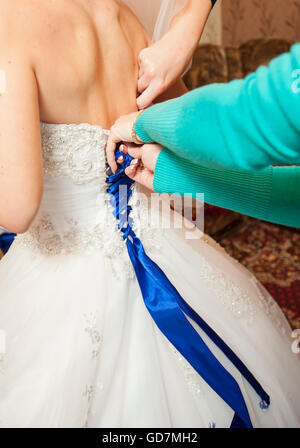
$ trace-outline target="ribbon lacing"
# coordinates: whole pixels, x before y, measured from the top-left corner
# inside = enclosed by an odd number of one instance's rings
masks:
[[[126,176],[125,171],[132,161],[131,155],[124,154],[116,150],[116,161],[121,155],[124,161],[119,165],[120,169],[114,174],[109,175],[107,179],[108,187],[107,192],[112,195],[111,202],[114,208],[114,215],[118,222],[118,228],[122,232],[135,273],[140,287],[144,302],[155,323],[166,337],[198,373],[221,398],[231,407],[234,412],[231,428],[253,428],[246,404],[238,383],[217,359],[188,320],[185,314],[195,322],[227,357],[249,383],[261,398],[260,406],[263,411],[270,406],[270,398],[259,383],[245,365],[232,350],[218,335],[189,305],[180,295],[157,264],[148,257],[141,242],[132,229],[134,223],[130,217],[131,207],[128,202],[132,194],[133,180]]]

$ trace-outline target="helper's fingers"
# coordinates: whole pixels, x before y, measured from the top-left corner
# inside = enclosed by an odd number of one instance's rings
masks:
[[[141,94],[149,85],[149,80],[144,76],[146,75],[144,75],[140,77],[138,81],[138,92]]]
[[[154,172],[155,170],[156,165],[158,157],[163,148],[161,145],[157,144],[149,143],[151,144],[144,144],[142,148],[142,161],[145,167],[147,167],[149,170]]]
[[[125,174],[132,179],[137,182],[149,189],[153,191],[153,186],[154,174],[150,170],[141,167],[140,163],[136,163],[134,160],[131,165],[125,170]]]
[[[138,159],[134,159],[126,169],[125,172],[126,175],[132,179],[136,176],[139,165],[139,161]]]
[[[123,146],[125,146],[127,151],[129,155],[135,159],[141,159],[142,157],[142,146],[134,145],[136,144],[126,143],[127,144]]]
[[[120,145],[119,151],[125,154],[129,153],[128,152],[126,145],[122,144],[123,145]]]
[[[139,109],[144,109],[150,106],[157,97],[163,93],[164,89],[163,83],[161,81],[157,79],[153,79],[148,86],[143,92],[137,99],[137,105]]]
[[[144,54],[146,50],[147,52],[147,48],[145,48],[141,50],[138,56],[139,72],[139,77],[143,76],[144,72]]]
[[[138,77],[141,78],[143,76],[144,72],[143,65],[139,65],[139,70]]]
[[[146,90],[144,90],[142,94],[138,96],[137,101],[137,105],[139,110],[145,109],[151,105],[154,100],[157,96],[151,84],[150,84]]]
[[[111,131],[106,147],[106,155],[107,161],[109,165],[114,173],[117,171],[117,165],[115,159],[115,154],[116,146],[118,142],[118,138],[115,136],[114,135],[112,131]]]

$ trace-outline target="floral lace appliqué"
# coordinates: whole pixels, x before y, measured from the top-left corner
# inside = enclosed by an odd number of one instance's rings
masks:
[[[100,351],[102,342],[102,337],[99,330],[99,326],[98,319],[99,311],[97,310],[84,316],[85,318],[85,326],[84,331],[88,336],[91,342],[92,347],[91,358],[92,362],[97,362],[100,355]],[[103,390],[103,384],[99,380],[92,384],[87,385],[81,395],[87,400],[86,406],[87,405],[83,423],[82,427],[88,427],[89,419],[95,415],[92,407],[93,403],[94,394],[96,389]]]
[[[191,393],[198,397],[200,396],[201,392],[201,385],[199,379],[200,378],[198,373],[189,363],[184,357],[174,346],[171,342],[167,341],[169,348],[173,353],[176,361],[184,376],[186,382]]]
[[[133,278],[134,273],[122,235],[118,229],[117,222],[113,215],[114,209],[110,204],[111,196],[107,194],[105,145],[107,141],[108,132],[99,127],[87,124],[73,125],[60,125],[41,123],[41,128],[45,174],[48,178],[44,201],[47,210],[47,197],[48,191],[57,190],[57,203],[61,196],[69,193],[71,198],[70,207],[63,210],[64,216],[57,216],[56,211],[49,212],[41,208],[37,216],[28,231],[16,236],[14,245],[23,245],[45,256],[77,254],[84,254],[99,250],[109,259],[114,275],[118,278],[126,277]],[[141,238],[146,250],[154,246],[155,232],[143,219],[148,211],[142,203],[137,199],[136,186],[134,186],[131,200],[134,229]],[[73,190],[77,185],[91,184],[90,189],[92,194],[96,192],[98,198],[91,213],[91,219],[77,219],[72,207],[84,207],[84,203],[76,204],[76,197],[80,190]],[[59,178],[70,180],[66,187],[60,187]],[[86,224],[89,220],[93,224]],[[53,195],[50,202],[53,203]]]
[[[225,307],[230,310],[235,317],[245,319],[247,324],[253,324],[258,308],[263,309],[266,314],[272,321],[282,334],[286,334],[286,326],[283,324],[284,318],[281,310],[275,301],[265,290],[255,276],[248,272],[250,279],[256,290],[256,300],[253,299],[244,291],[232,281],[225,276],[220,270],[212,266],[203,259],[199,265],[199,275],[206,280],[209,286],[215,293]],[[202,240],[225,255],[232,262],[239,263],[229,255],[226,250],[211,238],[204,234]]]
[[[86,323],[85,332],[89,335],[92,345],[92,356],[91,354],[92,359],[94,359],[99,356],[100,348],[102,340],[97,324],[97,313],[92,315],[92,313],[88,316],[86,316]]]
[[[44,167],[45,174],[54,177],[68,177],[76,184],[84,184],[95,180],[104,175],[105,165],[106,161],[105,156],[105,147],[109,133],[100,127],[86,124],[74,125],[60,125],[41,123],[42,143]]]

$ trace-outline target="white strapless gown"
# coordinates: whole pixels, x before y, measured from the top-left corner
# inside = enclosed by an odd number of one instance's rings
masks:
[[[105,146],[108,133],[99,127],[88,125],[54,125],[41,123],[45,177],[44,195],[39,213],[27,233],[17,236],[9,252],[0,262],[0,328],[6,332],[6,350],[0,361],[0,426],[5,427],[191,427],[229,427],[234,412],[200,377],[180,355],[156,326],[146,308],[123,241],[117,230],[112,211],[105,201]],[[152,229],[145,221],[145,205],[133,200],[133,213],[136,229],[149,255],[162,269],[183,297],[206,321],[233,350],[247,366],[271,397],[271,407],[264,413],[259,406],[260,399],[231,363],[202,332],[198,331],[216,356],[237,381],[244,396],[254,427],[300,427],[300,359],[292,350],[292,331],[276,303],[250,273],[228,255],[213,240],[199,232],[200,239],[185,240],[185,229]]]

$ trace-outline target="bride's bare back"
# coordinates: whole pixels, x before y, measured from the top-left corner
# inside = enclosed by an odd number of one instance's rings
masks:
[[[107,128],[122,114],[136,110],[136,92],[138,72],[138,53],[150,43],[146,32],[135,16],[123,3],[116,0],[42,0],[32,0],[27,2],[32,26],[28,31],[31,40],[35,43],[31,50],[32,58],[38,83],[41,119],[48,122],[65,123],[72,122],[76,123],[83,122],[100,125]]]
[[[0,92],[0,225],[16,232],[21,232],[27,229],[38,209],[43,191],[43,177],[40,129],[40,121],[55,123],[84,123],[96,124],[108,129],[119,116],[136,110],[136,96],[138,72],[138,54],[142,48],[148,45],[150,40],[145,30],[131,11],[118,0],[10,0],[0,0],[0,68],[2,75],[2,93]]]

